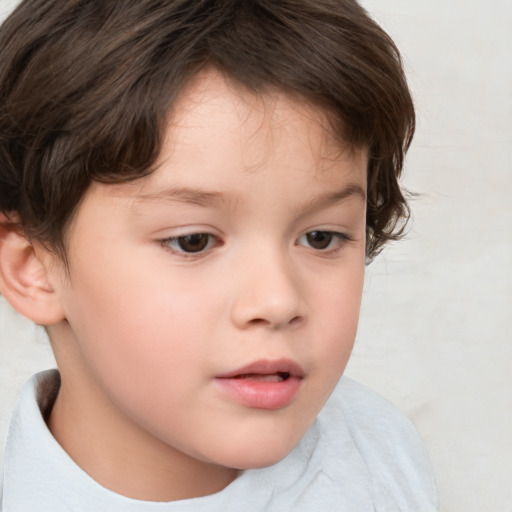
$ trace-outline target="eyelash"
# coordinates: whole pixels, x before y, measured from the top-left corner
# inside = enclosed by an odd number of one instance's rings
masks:
[[[223,242],[215,235],[209,233],[199,232],[172,237],[164,239],[158,241],[165,249],[188,259],[197,259],[202,257],[214,247],[222,246]],[[305,233],[296,240],[296,245],[301,245],[299,240],[315,235],[328,236],[328,245],[324,248],[317,248],[309,246],[309,248],[321,254],[328,255],[333,255],[342,250],[345,245],[353,240],[350,236],[344,233],[326,230],[313,230]],[[193,237],[208,237],[205,246],[196,251],[186,251],[180,244],[189,239],[190,242]],[[334,248],[328,248],[336,241],[338,242]]]
[[[168,238],[159,240],[160,244],[167,250],[186,258],[191,259],[196,259],[203,256],[208,251],[214,247],[217,247],[223,245],[221,240],[217,237],[209,233],[197,232]],[[180,242],[184,241],[193,237],[200,237],[204,236],[208,237],[206,246],[197,251],[188,252],[181,247],[179,247]],[[215,242],[212,244],[212,239]]]
[[[327,235],[329,239],[328,242],[327,247],[323,248],[319,248],[311,247],[315,251],[325,255],[334,255],[341,251],[345,245],[353,240],[350,236],[345,233],[338,232],[326,230],[312,230],[302,235],[297,239],[297,243],[301,238],[306,238],[312,236],[316,234],[324,236]],[[337,242],[336,247],[329,248],[335,241]]]

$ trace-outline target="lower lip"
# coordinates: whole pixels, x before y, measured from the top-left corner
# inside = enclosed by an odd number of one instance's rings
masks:
[[[301,385],[302,379],[292,376],[287,379],[280,382],[275,382],[261,381],[242,378],[217,378],[216,383],[226,395],[248,407],[252,408],[272,410],[280,409],[290,405],[298,393]]]

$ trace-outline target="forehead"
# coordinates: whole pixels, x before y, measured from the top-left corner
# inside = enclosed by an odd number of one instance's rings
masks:
[[[212,169],[211,178],[222,181],[221,173],[214,173],[213,169],[237,167],[241,179],[249,173],[273,169],[277,175],[287,167],[308,173],[326,171],[333,167],[339,167],[340,161],[358,162],[357,168],[366,167],[367,153],[365,148],[356,148],[344,142],[340,133],[335,133],[331,118],[327,111],[297,95],[275,90],[255,94],[213,68],[197,74],[184,88],[170,112],[162,149],[153,173],[136,182],[141,192],[159,181],[163,174],[162,170],[171,164],[175,169],[193,162]],[[279,169],[273,167],[272,160],[279,160]],[[193,166],[190,165],[189,179],[193,179]]]
[[[347,195],[365,200],[367,156],[365,149],[358,149],[345,143],[333,134],[332,124],[326,111],[293,95],[288,95],[280,91],[271,91],[264,94],[256,94],[237,84],[215,69],[209,69],[198,74],[186,85],[169,115],[161,152],[152,173],[135,181],[102,187],[104,195],[129,198],[131,210],[137,211],[138,207],[152,199],[171,199],[190,204],[227,206],[233,211],[240,207],[259,204],[262,196],[272,195],[278,200],[284,189],[297,196],[297,208],[315,200],[315,195],[338,197]]]

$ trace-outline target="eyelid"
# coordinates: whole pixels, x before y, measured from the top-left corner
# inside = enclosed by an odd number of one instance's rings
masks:
[[[188,231],[157,240],[162,247],[173,254],[186,259],[198,259],[204,257],[211,252],[211,250],[224,244],[223,243],[219,236],[205,230],[198,229],[188,230]],[[194,235],[206,235],[214,242],[209,242],[206,248],[195,252],[188,252],[172,246],[173,243],[177,243],[179,240]]]
[[[296,241],[296,245],[303,245],[318,254],[326,256],[329,255],[334,255],[340,252],[346,245],[355,240],[352,236],[345,232],[337,231],[333,229],[327,229],[310,229],[303,233]],[[308,244],[303,244],[299,243],[300,239],[306,237],[314,232],[328,234],[333,236],[333,240],[337,240],[338,242],[334,248],[329,248],[321,249],[312,247]],[[332,244],[330,242],[329,246]]]
[[[223,237],[199,226],[191,229],[187,229],[183,228],[183,232],[179,232],[170,236],[158,239],[157,242],[166,250],[172,254],[183,259],[195,260],[206,257],[214,249],[225,244],[222,238]],[[295,240],[295,245],[302,246],[314,253],[323,256],[335,256],[344,249],[347,245],[355,240],[351,234],[331,228],[320,227],[308,229]],[[210,239],[206,247],[195,252],[188,252],[173,245],[181,239],[193,235],[206,235]],[[331,235],[333,239],[326,248],[316,248],[307,242],[300,241],[314,232]]]

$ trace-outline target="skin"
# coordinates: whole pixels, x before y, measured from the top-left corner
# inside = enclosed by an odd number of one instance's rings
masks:
[[[365,200],[367,159],[365,151],[341,146],[329,133],[325,116],[313,107],[277,92],[260,97],[237,88],[216,71],[210,70],[197,76],[185,89],[172,114],[158,167],[149,177],[120,185],[91,184],[68,231],[69,274],[49,253],[42,256],[51,288],[63,310],[63,319],[48,328],[62,377],[62,386],[48,423],[53,435],[79,466],[104,486],[123,495],[143,500],[168,501],[206,495],[223,489],[242,469],[263,467],[276,463],[291,451],[314,420],[345,368],[355,339],[363,282],[365,254]],[[215,377],[258,360],[294,360],[305,372],[297,394],[288,406],[272,410],[249,407],[224,394]],[[204,232],[205,248],[192,254],[183,251],[184,236]],[[313,231],[328,232],[326,248],[306,235]]]

